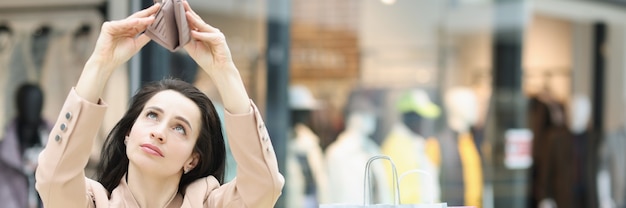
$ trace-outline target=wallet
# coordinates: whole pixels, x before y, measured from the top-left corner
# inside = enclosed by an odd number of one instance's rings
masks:
[[[190,29],[186,18],[182,0],[163,0],[161,7],[155,16],[155,21],[150,25],[149,25],[144,33],[153,40],[162,46],[173,52],[179,49],[188,43],[191,39]]]

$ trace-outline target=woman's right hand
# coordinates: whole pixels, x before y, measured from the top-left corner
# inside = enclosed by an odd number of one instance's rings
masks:
[[[154,20],[154,14],[158,11],[160,4],[155,5],[135,13],[125,19],[121,20],[105,22],[102,27],[93,52],[86,64],[76,86],[76,91],[78,95],[89,102],[96,103],[100,97],[107,82],[114,70],[126,62],[151,40],[148,36],[140,33],[146,29]]]
[[[129,60],[133,56],[144,46],[150,41],[150,38],[144,34],[138,35],[142,32],[155,20],[154,16],[160,7],[159,3],[143,10],[139,11],[124,19],[120,20],[106,22],[103,24],[93,52],[89,60],[92,64],[96,64],[103,68],[103,69],[112,71]]]

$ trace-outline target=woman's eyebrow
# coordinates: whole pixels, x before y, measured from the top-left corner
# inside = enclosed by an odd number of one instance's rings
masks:
[[[189,127],[192,132],[193,130],[193,129],[189,121],[183,117],[179,116],[175,116],[175,119],[181,120],[183,122]]]
[[[188,120],[181,116],[175,116],[174,118],[183,122],[191,129],[189,130],[193,130],[192,126]],[[164,113],[164,110],[158,107],[154,106],[151,106],[146,108],[146,109],[155,110],[153,111],[158,111],[160,113]]]
[[[147,109],[149,109],[160,112],[161,113],[165,112],[160,108],[155,106],[151,106],[146,108]]]

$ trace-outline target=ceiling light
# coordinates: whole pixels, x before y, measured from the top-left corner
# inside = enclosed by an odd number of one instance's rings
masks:
[[[385,4],[390,5],[394,4],[396,1],[397,0],[381,0],[381,2]]]

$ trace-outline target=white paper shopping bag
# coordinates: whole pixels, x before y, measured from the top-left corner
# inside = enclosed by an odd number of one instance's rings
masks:
[[[339,203],[331,204],[322,204],[318,207],[323,208],[447,208],[447,203],[436,203],[424,204],[401,204],[400,200],[399,185],[399,180],[397,172],[396,167],[391,158],[385,155],[379,155],[370,158],[366,163],[364,181],[364,200],[363,204],[343,204]],[[369,175],[371,164],[374,161],[381,159],[388,160],[391,164],[392,171],[393,177],[394,200],[393,204],[372,204],[370,194],[372,189],[371,184],[371,179]]]

